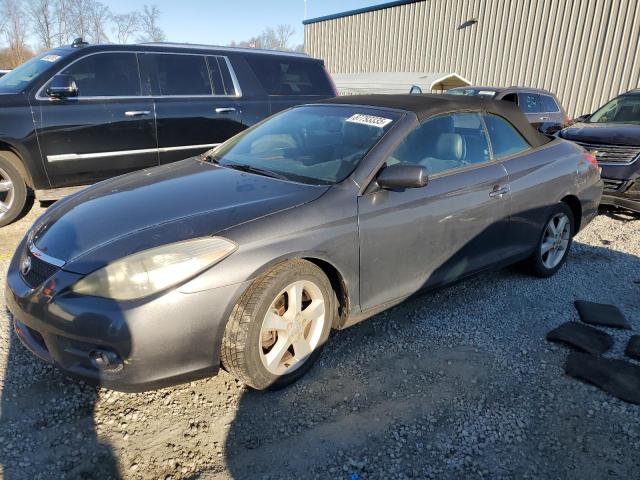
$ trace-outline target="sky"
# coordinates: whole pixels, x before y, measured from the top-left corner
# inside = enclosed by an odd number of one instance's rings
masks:
[[[144,4],[156,4],[161,11],[160,23],[169,41],[221,45],[225,45],[234,40],[239,41],[246,40],[261,33],[267,27],[274,27],[280,24],[289,24],[294,27],[296,33],[291,41],[292,46],[302,44],[304,39],[302,22],[304,18],[304,0],[103,0],[111,9],[114,14],[125,13],[132,10],[141,9]],[[383,3],[389,0],[307,0],[308,19]]]

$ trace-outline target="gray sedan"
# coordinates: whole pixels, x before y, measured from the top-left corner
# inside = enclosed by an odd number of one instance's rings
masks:
[[[598,166],[592,156],[576,145],[560,139],[551,140],[533,129],[515,105],[479,98],[421,95],[340,97],[324,103],[297,107],[269,118],[202,156],[102,182],[52,206],[34,225],[17,249],[8,273],[6,298],[19,338],[34,354],[72,374],[117,390],[144,390],[217,374],[220,366],[255,389],[279,388],[301,377],[318,357],[331,329],[344,329],[418,293],[459,280],[478,272],[522,261],[535,276],[552,276],[566,260],[573,236],[595,216],[603,189]]]

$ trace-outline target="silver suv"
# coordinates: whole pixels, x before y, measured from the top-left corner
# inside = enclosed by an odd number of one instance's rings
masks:
[[[546,90],[515,86],[509,87],[497,87],[469,86],[449,89],[446,93],[456,95],[484,96],[498,100],[510,101],[517,104],[530,122],[544,134],[552,135],[568,125],[569,119],[562,105],[554,94]]]

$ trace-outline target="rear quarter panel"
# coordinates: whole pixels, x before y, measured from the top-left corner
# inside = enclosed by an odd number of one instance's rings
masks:
[[[591,164],[584,159],[583,151],[580,147],[565,141],[557,139],[524,155],[505,160],[504,164],[509,174],[511,223],[511,234],[515,254],[531,251],[537,243],[543,227],[549,216],[551,208],[565,197],[574,196],[580,200],[582,214],[579,220],[582,226],[596,214],[602,188],[598,172]],[[587,221],[582,220],[587,216]]]

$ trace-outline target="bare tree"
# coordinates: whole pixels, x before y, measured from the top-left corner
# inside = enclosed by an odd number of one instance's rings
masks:
[[[139,21],[137,12],[132,12],[130,13],[113,15],[112,19],[114,24],[114,29],[118,43],[124,44],[129,42],[129,39],[134,36],[139,29]]]
[[[38,43],[38,47],[49,49],[53,47],[57,39],[56,28],[56,9],[53,0],[31,0],[27,8],[27,12],[31,20],[32,32]]]
[[[285,24],[281,24],[277,26],[275,31],[276,47],[274,48],[281,50],[289,50],[289,42],[291,38],[295,33],[295,29],[290,25]]]
[[[27,46],[28,24],[28,18],[24,9],[24,6],[20,0],[2,0],[0,4],[0,16],[4,18],[4,35],[6,43],[8,46],[8,59],[9,67],[14,68],[24,62],[32,55]]]
[[[229,46],[235,46],[249,48],[273,49],[278,50],[290,51],[293,49],[289,45],[291,37],[295,34],[295,30],[289,25],[280,25],[275,29],[268,27],[258,36],[245,41],[237,42],[231,42]]]
[[[167,38],[165,34],[158,24],[158,21],[161,13],[159,9],[156,5],[144,5],[141,13],[140,14],[140,28],[142,33],[138,40],[142,41],[157,42],[163,41]]]
[[[104,43],[109,41],[107,33],[107,26],[111,20],[112,16],[110,9],[105,5],[97,1],[89,1],[89,7],[87,13],[89,23],[90,35],[91,40],[95,43]]]
[[[73,39],[74,22],[69,14],[72,9],[72,0],[56,0],[55,9],[56,35],[56,45],[63,45],[70,44]]]

